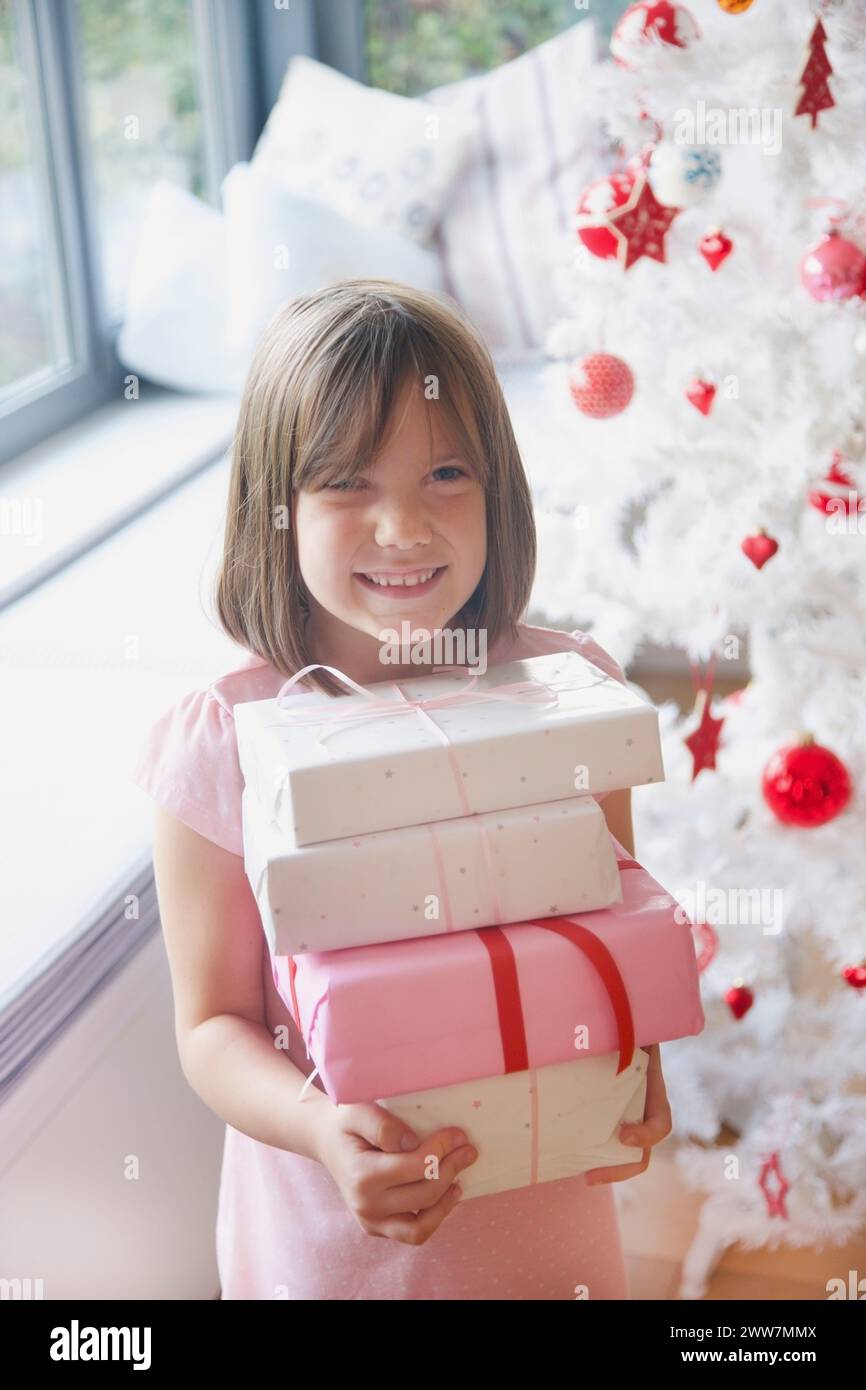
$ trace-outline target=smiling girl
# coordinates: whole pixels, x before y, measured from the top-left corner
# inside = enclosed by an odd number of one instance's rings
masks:
[[[153,865],[171,971],[179,1058],[189,1084],[226,1124],[217,1224],[217,1259],[223,1299],[574,1299],[577,1288],[594,1300],[629,1297],[611,1183],[645,1170],[651,1146],[671,1131],[658,1045],[650,1053],[645,1119],[622,1137],[644,1148],[643,1162],[460,1202],[459,1173],[477,1157],[456,1127],[419,1135],[376,1103],[334,1105],[316,1077],[302,1102],[297,1097],[314,1065],[273,983],[273,965],[243,861],[240,772],[233,719],[235,703],[274,697],[287,677],[311,663],[334,666],[361,684],[423,675],[424,664],[383,664],[383,633],[411,629],[485,636],[488,665],[575,649],[618,680],[626,679],[615,661],[585,633],[556,631],[522,623],[535,571],[536,543],[529,489],[493,363],[479,336],[455,305],[393,281],[345,281],[289,303],[274,317],[260,340],[244,390],[233,446],[224,552],[215,590],[220,625],[248,652],[244,662],[203,689],[188,693],[153,726],[133,777],[157,802]],[[599,795],[611,831],[633,853],[629,791]],[[294,684],[340,697],[346,689],[321,668]],[[439,1157],[438,1179],[424,1177],[429,1154]],[[274,1045],[288,1030],[289,1050]]]

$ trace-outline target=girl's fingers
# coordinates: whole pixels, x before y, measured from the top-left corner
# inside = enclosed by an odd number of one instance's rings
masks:
[[[380,1194],[377,1203],[386,1217],[422,1211],[435,1205],[458,1177],[459,1173],[477,1160],[477,1150],[466,1145],[448,1154],[438,1167],[438,1177],[423,1178],[419,1181],[406,1182],[388,1188]]]
[[[386,1218],[377,1222],[367,1230],[369,1234],[385,1237],[412,1245],[421,1245],[433,1234],[444,1219],[458,1203],[461,1194],[455,1183],[439,1199],[434,1205],[419,1211],[417,1215],[410,1213]]]
[[[588,1170],[585,1174],[587,1184],[591,1186],[629,1179],[645,1171],[649,1165],[650,1151],[645,1149],[643,1160],[635,1163]]]

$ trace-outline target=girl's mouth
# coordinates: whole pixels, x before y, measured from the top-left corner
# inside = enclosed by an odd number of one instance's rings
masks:
[[[358,571],[353,577],[368,590],[398,601],[405,601],[417,596],[422,596],[430,592],[438,583],[447,566],[442,566],[434,568],[431,575],[428,569],[415,572],[422,575],[426,574],[430,576],[420,580],[410,573],[404,576],[392,575],[388,576],[382,575],[378,581]]]

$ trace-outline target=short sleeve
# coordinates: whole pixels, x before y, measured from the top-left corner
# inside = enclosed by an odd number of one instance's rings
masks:
[[[627,678],[621,666],[597,641],[588,634],[578,629],[569,634],[577,643],[577,649],[583,656],[610,676],[623,684],[627,684]]]
[[[208,689],[188,693],[150,728],[130,779],[181,822],[232,853],[243,857],[242,808],[243,777],[239,763],[234,719],[228,709]]]

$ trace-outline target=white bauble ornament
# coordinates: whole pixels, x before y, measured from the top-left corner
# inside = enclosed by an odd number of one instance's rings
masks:
[[[650,186],[657,200],[666,206],[684,208],[698,204],[713,190],[720,180],[722,172],[721,156],[716,149],[703,145],[664,140],[656,146],[651,155],[648,172]]]

